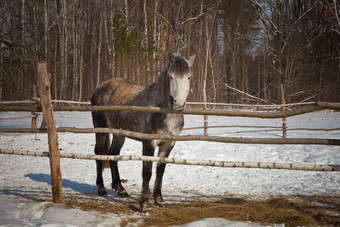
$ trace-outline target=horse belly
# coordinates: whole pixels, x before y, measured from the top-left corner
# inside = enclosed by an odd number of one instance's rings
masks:
[[[107,113],[107,117],[110,124],[110,127],[120,129],[137,132],[146,133],[153,133],[150,127],[150,113],[145,112],[127,111],[108,111]]]

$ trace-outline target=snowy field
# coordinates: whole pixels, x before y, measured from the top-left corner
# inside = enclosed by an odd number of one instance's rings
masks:
[[[206,197],[211,198],[226,195],[245,195],[256,198],[263,198],[272,195],[291,195],[295,194],[340,196],[340,172],[316,172],[281,170],[251,169],[238,169],[173,165],[167,165],[163,182],[163,195],[166,201],[173,202]],[[20,156],[0,155],[0,225],[11,226],[34,226],[38,225],[49,226],[119,226],[122,220],[127,217],[112,214],[106,215],[74,209],[66,209],[58,205],[51,206],[51,202],[37,202],[51,200],[51,188],[49,162],[48,158],[26,157]],[[198,141],[177,142],[170,156],[176,158],[203,160],[291,163],[318,164],[340,164],[340,146],[310,145],[276,145],[232,144]],[[85,160],[61,159],[61,165],[64,198],[81,198],[96,197],[95,173],[95,161]],[[241,137],[259,137],[282,138],[282,131],[268,132],[252,132],[236,133],[234,132],[254,130],[246,127],[239,128],[235,126],[258,126],[257,130],[265,126],[281,127],[281,119],[270,119],[231,117],[217,117],[209,116],[209,125],[228,126],[221,128],[212,128],[208,130],[209,135]],[[0,148],[5,149],[37,151],[41,152],[48,151],[47,134],[18,134],[0,133]],[[340,112],[323,111],[287,118],[287,128],[324,128],[329,129],[340,128]],[[83,134],[59,133],[59,152],[85,154],[93,154],[95,142],[93,134]],[[140,162],[133,161],[119,163],[121,178],[125,180],[124,186],[133,198],[138,199],[142,182],[141,172],[142,166]],[[84,118],[56,118],[57,126],[80,127],[85,128],[92,127],[90,113],[56,113],[60,115],[76,115]],[[340,131],[302,131],[287,131],[288,138],[327,138],[340,139]],[[193,226],[241,226],[239,223],[218,219],[206,219],[190,225]],[[123,155],[141,155],[141,143],[127,139],[121,153]],[[30,119],[21,119],[17,120],[0,120],[0,127],[23,128],[30,128]],[[203,126],[203,116],[185,116],[185,128]],[[203,128],[202,129],[184,130],[181,134],[203,135]],[[29,115],[29,113],[0,113],[0,118]],[[106,187],[110,189],[111,179],[110,173],[107,169],[104,173],[104,180]],[[115,193],[110,190],[107,199],[114,199]],[[242,222],[243,226],[254,225]],[[152,177],[150,187],[154,186]]]

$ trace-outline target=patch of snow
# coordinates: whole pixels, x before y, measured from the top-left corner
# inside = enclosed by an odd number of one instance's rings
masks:
[[[119,226],[121,223],[121,219],[115,214],[106,215],[93,212],[88,212],[77,209],[68,209],[49,202],[34,202],[27,200],[18,200],[11,196],[6,196],[0,195],[0,225],[3,226],[44,226],[48,227],[63,226],[71,227],[76,226],[88,227],[93,226]]]
[[[189,224],[182,225],[182,227],[262,227],[265,225],[256,224],[256,223],[233,221],[231,221],[219,218],[207,218],[202,220],[201,220],[188,223]],[[273,226],[276,227],[284,227],[284,225],[282,224],[277,224]]]

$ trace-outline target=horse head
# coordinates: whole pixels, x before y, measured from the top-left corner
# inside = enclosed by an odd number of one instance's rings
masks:
[[[169,87],[170,96],[171,102],[172,100],[173,109],[180,111],[184,109],[186,105],[186,100],[189,93],[190,88],[191,70],[195,57],[195,55],[189,57],[188,61],[178,53],[173,54],[169,54],[168,58],[169,62],[168,69],[169,84],[170,88]]]

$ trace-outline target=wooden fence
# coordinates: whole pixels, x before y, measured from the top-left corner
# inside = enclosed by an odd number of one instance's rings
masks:
[[[33,126],[33,117],[32,120],[32,128],[21,129],[7,128],[0,128],[0,132],[8,132],[17,133],[21,132],[30,133],[48,133],[49,148],[49,152],[16,151],[0,149],[0,154],[31,155],[29,156],[50,157],[53,201],[58,203],[62,201],[60,158],[70,158],[100,160],[111,160],[121,161],[134,160],[189,165],[195,165],[212,166],[236,168],[261,168],[318,171],[340,171],[340,165],[322,165],[282,163],[262,163],[240,162],[212,161],[188,160],[167,158],[136,156],[104,156],[90,155],[68,154],[60,154],[58,148],[58,132],[87,133],[113,133],[132,138],[149,139],[186,141],[191,140],[201,140],[215,142],[238,143],[269,144],[305,144],[340,145],[340,139],[299,138],[253,138],[231,137],[205,136],[194,135],[178,136],[149,134],[127,131],[119,129],[99,128],[89,128],[85,129],[73,128],[56,128],[54,117],[54,111],[134,111],[179,114],[204,115],[231,116],[251,117],[260,118],[283,118],[324,109],[331,109],[340,110],[340,103],[315,102],[278,112],[250,112],[230,110],[217,110],[207,109],[203,110],[193,109],[187,109],[180,112],[156,107],[124,106],[73,106],[53,107],[50,92],[50,77],[46,69],[46,64],[43,62],[39,62],[37,68],[39,80],[40,94],[40,98],[34,97],[21,103],[32,105],[34,107],[16,106],[5,106],[11,103],[0,102],[0,111],[26,111],[31,112],[35,117],[38,112],[42,111],[46,125],[46,129],[38,129]],[[85,104],[80,102],[68,102],[66,103]],[[14,102],[15,105],[21,102]]]

